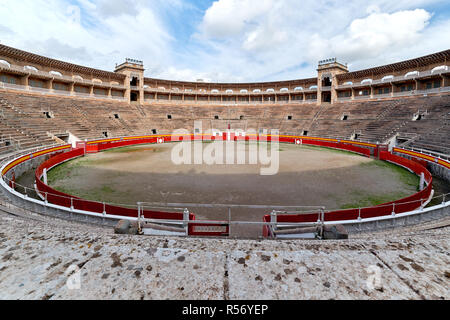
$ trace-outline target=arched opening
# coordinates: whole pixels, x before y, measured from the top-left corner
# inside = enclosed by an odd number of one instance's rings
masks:
[[[322,86],[324,87],[328,87],[332,85],[332,81],[331,81],[330,77],[324,77],[322,81]]]
[[[448,70],[448,66],[444,65],[440,65],[442,66],[438,66],[432,69],[431,72],[432,73],[439,71],[446,71]],[[1,63],[1,59],[0,61]]]
[[[0,64],[6,65],[9,69],[10,67],[11,66],[9,62],[5,60],[1,60],[0,58]]]
[[[418,76],[419,74],[419,73],[416,69],[416,71],[407,72],[404,76],[404,78],[410,77],[413,76]]]
[[[37,68],[33,66],[28,65],[23,68],[26,70],[28,70],[37,72],[38,70]]]
[[[322,102],[329,103],[331,103],[331,92],[322,92]]]
[[[131,86],[138,86],[139,79],[138,78],[138,77],[133,76],[132,78],[131,76],[130,85]]]
[[[56,76],[62,77],[62,74],[60,72],[52,70],[52,71],[49,72],[49,74]]]
[[[131,92],[130,95],[130,101],[134,102],[138,101],[139,95],[139,93],[137,92]]]

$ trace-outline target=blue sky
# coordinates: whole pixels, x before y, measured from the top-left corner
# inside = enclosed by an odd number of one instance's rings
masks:
[[[165,0],[0,0],[0,39],[1,43],[50,57],[106,70],[113,70],[115,63],[122,63],[126,57],[143,60],[146,68],[146,76],[165,79],[223,81],[228,82],[284,80],[316,76],[317,61],[336,56],[340,62],[348,63],[351,71],[420,56],[450,48],[450,1],[432,0],[350,0],[344,1],[322,0],[199,0],[195,1]]]

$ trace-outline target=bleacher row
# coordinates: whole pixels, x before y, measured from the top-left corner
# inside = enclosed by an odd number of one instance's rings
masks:
[[[201,121],[203,133],[210,129],[225,130],[229,127],[233,130],[239,129],[244,130],[279,129],[281,134],[290,134],[351,139],[382,143],[397,133],[399,137],[405,137],[405,145],[418,147],[449,154],[450,118],[450,94],[424,97],[411,97],[388,100],[340,103],[317,105],[245,105],[222,106],[189,104],[181,105],[141,105],[119,102],[36,95],[6,91],[0,91],[0,153],[6,153],[14,150],[53,143],[59,140],[54,136],[61,137],[70,133],[80,139],[89,139],[158,133],[171,133],[177,129],[194,130],[194,121]]]

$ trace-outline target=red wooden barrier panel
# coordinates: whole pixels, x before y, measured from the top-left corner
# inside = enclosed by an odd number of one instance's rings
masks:
[[[418,208],[430,197],[432,189],[432,174],[422,165],[421,161],[410,160],[390,153],[388,151],[377,151],[381,160],[390,161],[408,168],[418,175],[423,173],[427,185],[423,190],[405,198],[382,204],[373,207],[357,209],[357,208],[325,212],[324,221],[336,221],[355,220],[359,217],[363,219],[368,218],[386,216],[390,215],[394,212],[397,214],[414,210]],[[303,143],[324,146],[336,146],[343,149],[355,151],[370,156],[370,149],[339,143],[324,141],[319,141],[303,139]],[[317,221],[317,214],[309,215],[277,215],[277,222],[312,222]],[[269,236],[269,227],[263,226],[263,235]],[[270,215],[265,215],[263,221],[270,221]]]
[[[229,234],[229,223],[225,221],[222,221],[224,222],[220,224],[198,223],[190,223],[189,226],[189,235],[198,236],[228,236]]]
[[[70,208],[97,213],[102,213],[104,212],[111,215],[119,215],[133,217],[138,217],[138,212],[136,208],[129,208],[104,204],[101,202],[87,200],[58,191],[43,183],[40,179],[43,172],[44,168],[48,169],[66,160],[75,158],[84,154],[84,149],[75,149],[68,152],[55,155],[40,165],[35,171],[36,185],[38,190],[45,199],[50,203]],[[183,214],[178,212],[174,213],[170,212],[155,211],[149,210],[143,210],[142,216],[146,218],[153,219],[183,220]],[[107,142],[99,145],[104,149],[133,144],[132,142],[125,142]],[[154,139],[148,139],[151,141],[157,141]],[[190,214],[190,218],[193,218],[193,214]]]
[[[278,141],[286,143],[295,143],[300,139],[306,144],[347,150],[370,156],[371,150],[382,160],[390,161],[408,168],[419,175],[423,172],[427,185],[423,190],[405,198],[369,208],[339,210],[325,213],[324,217],[325,221],[355,220],[359,217],[366,218],[390,215],[393,211],[398,214],[416,209],[429,198],[432,188],[432,176],[425,166],[424,160],[410,160],[390,153],[384,148],[380,148],[367,144],[358,144],[347,141],[341,142],[335,139],[325,139],[317,138],[280,136]],[[44,168],[50,168],[64,161],[84,155],[84,143],[79,143],[80,148],[64,152],[54,153],[71,147],[69,145],[42,150],[33,154],[35,156],[53,152],[53,156],[38,167],[35,172],[37,189],[49,202],[66,207],[98,213],[106,212],[107,214],[137,217],[137,209],[110,205],[99,202],[81,199],[55,190],[43,183],[40,179]],[[175,141],[228,139],[225,131],[222,136],[195,135],[130,137],[100,140],[87,143],[86,148],[87,153],[100,151],[125,146],[150,143],[158,143],[160,139]],[[189,234],[198,235],[226,235],[229,231],[229,224],[225,222],[219,227],[214,224],[190,224],[189,229]],[[281,223],[286,222],[316,222],[318,218],[318,212],[304,215],[277,215],[277,221]],[[167,212],[144,210],[142,215],[146,218],[182,220],[184,214]],[[15,166],[30,159],[30,155],[26,155],[8,165],[3,171],[3,175]],[[247,135],[241,140],[252,141],[259,140],[259,135]],[[273,137],[264,135],[261,140],[270,142]],[[264,236],[269,234],[269,228],[264,225],[263,232]],[[238,140],[242,138],[233,134],[231,140]],[[264,221],[270,221],[270,215],[265,215]],[[190,213],[190,219],[195,221],[195,216]],[[215,228],[224,228],[218,231],[210,231]]]

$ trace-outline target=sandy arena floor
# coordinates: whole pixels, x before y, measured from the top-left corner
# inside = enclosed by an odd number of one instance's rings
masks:
[[[171,160],[171,152],[175,144],[163,144],[126,147],[90,155],[69,162],[49,171],[49,184],[62,191],[88,199],[123,204],[134,204],[139,201],[156,202],[196,203],[309,206],[323,205],[328,209],[379,204],[414,193],[417,188],[418,180],[416,176],[403,169],[389,164],[346,152],[314,147],[279,144],[279,172],[275,175],[260,175],[260,165],[205,165],[175,165]],[[261,221],[263,215],[271,210],[233,209],[232,220],[250,220]],[[208,209],[192,208],[198,218],[221,219],[228,219],[228,209]]]

